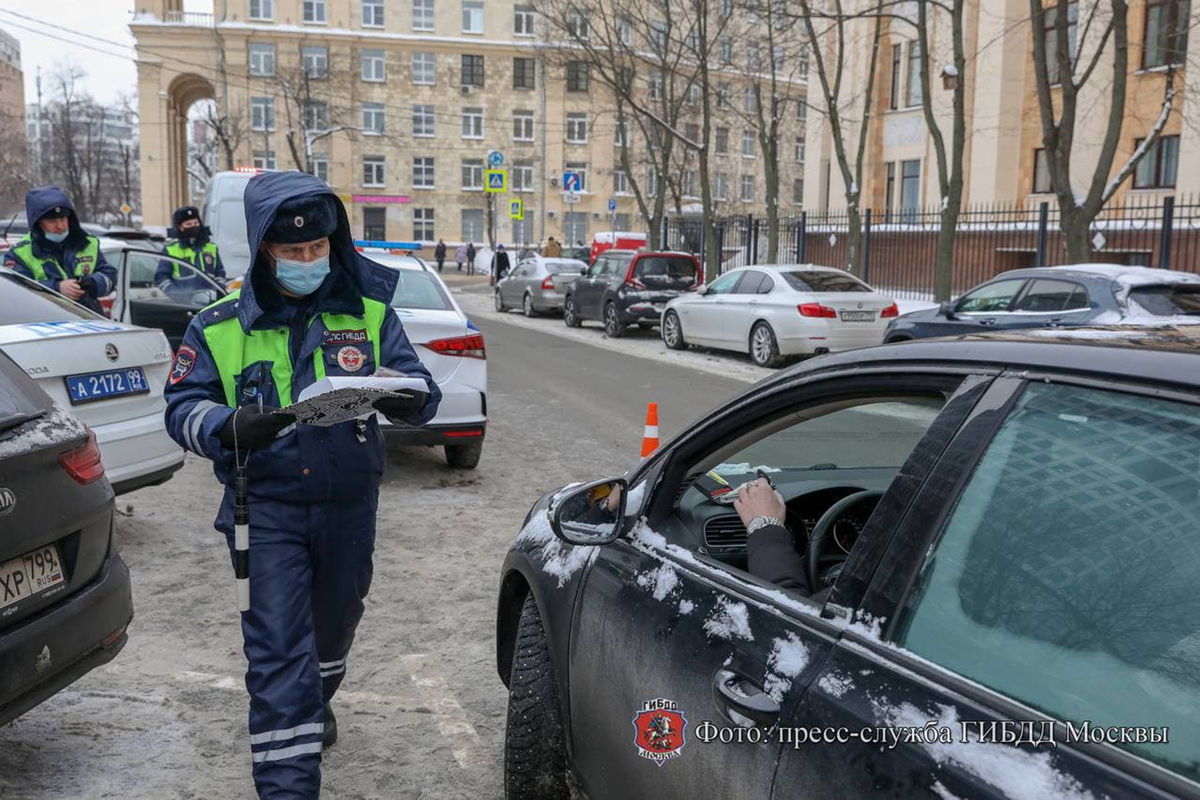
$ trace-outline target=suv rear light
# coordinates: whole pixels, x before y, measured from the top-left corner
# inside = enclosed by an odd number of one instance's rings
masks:
[[[801,315],[806,317],[837,318],[837,312],[832,308],[821,305],[817,303],[808,303],[797,306]]]
[[[482,334],[477,333],[469,335],[435,340],[428,342],[423,345],[441,355],[486,359],[486,350]]]
[[[898,304],[893,303],[880,313],[880,318],[898,317],[899,315]]]
[[[547,276],[541,284],[541,288],[544,290],[554,290],[553,276]]]
[[[97,443],[94,432],[89,429],[87,442],[81,446],[60,454],[58,460],[63,469],[77,482],[84,485],[91,483],[101,478],[104,474],[100,450]]]
[[[626,285],[633,289],[641,291],[646,289],[646,286],[640,281],[635,278],[631,277],[626,281]]]

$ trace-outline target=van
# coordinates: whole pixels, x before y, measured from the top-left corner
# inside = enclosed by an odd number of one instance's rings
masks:
[[[636,250],[643,248],[647,245],[647,235],[643,233],[618,231],[602,231],[595,234],[589,254],[589,263],[593,263],[599,254],[611,249]]]
[[[243,168],[238,170],[217,172],[207,183],[201,216],[212,233],[212,240],[218,246],[227,277],[231,279],[244,275],[250,264],[250,258],[243,197],[246,186],[251,178],[266,171],[254,168]]]

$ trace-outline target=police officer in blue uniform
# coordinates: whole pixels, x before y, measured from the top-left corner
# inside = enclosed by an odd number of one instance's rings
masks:
[[[346,673],[349,652],[371,579],[378,491],[387,451],[375,418],[323,427],[297,425],[286,411],[304,388],[325,376],[368,376],[380,366],[426,380],[428,396],[376,400],[376,408],[393,421],[422,425],[434,416],[441,395],[424,365],[419,361],[390,302],[397,282],[397,271],[373,263],[355,251],[345,209],[323,181],[301,172],[270,172],[251,179],[244,196],[252,264],[243,289],[201,311],[191,323],[175,358],[165,391],[168,433],[182,446],[211,460],[226,491],[215,524],[233,546],[235,458],[247,464],[250,544],[250,609],[242,614],[253,773],[260,799],[317,798],[320,788],[320,751],[337,739],[330,701]]]
[[[4,255],[4,265],[98,313],[104,313],[98,299],[113,291],[117,278],[116,270],[106,260],[96,237],[90,235],[81,227],[67,193],[57,186],[42,186],[29,190],[25,199],[29,233]]]
[[[224,286],[226,277],[217,246],[211,239],[211,230],[202,222],[199,210],[194,206],[183,206],[174,211],[169,235],[174,238],[163,248],[163,253],[191,265],[199,272]],[[193,290],[206,288],[203,282],[185,273],[178,263],[165,259],[159,262],[154,278],[154,284],[169,294],[185,290]]]

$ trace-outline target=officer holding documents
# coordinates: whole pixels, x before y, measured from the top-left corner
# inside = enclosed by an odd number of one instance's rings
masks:
[[[441,395],[390,307],[398,272],[370,261],[355,251],[344,206],[323,181],[299,172],[268,172],[250,180],[244,195],[250,250],[254,259],[242,289],[196,314],[176,354],[165,391],[168,433],[182,446],[210,460],[226,491],[215,524],[233,544],[233,482],[238,463],[246,466],[250,543],[250,608],[242,614],[253,775],[260,798],[317,798],[320,790],[320,752],[335,741],[338,729],[329,703],[346,673],[349,653],[371,579],[378,491],[386,456],[384,441],[374,416],[321,427],[297,423],[287,411],[305,388],[326,377],[369,377],[381,368],[423,380],[429,391],[383,396],[373,406],[395,423],[420,425],[434,417]]]

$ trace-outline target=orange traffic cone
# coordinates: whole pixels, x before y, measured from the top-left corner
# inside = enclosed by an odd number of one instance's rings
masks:
[[[641,452],[641,457],[644,458],[654,452],[659,446],[658,413],[656,403],[650,402],[648,405],[645,427]]]

